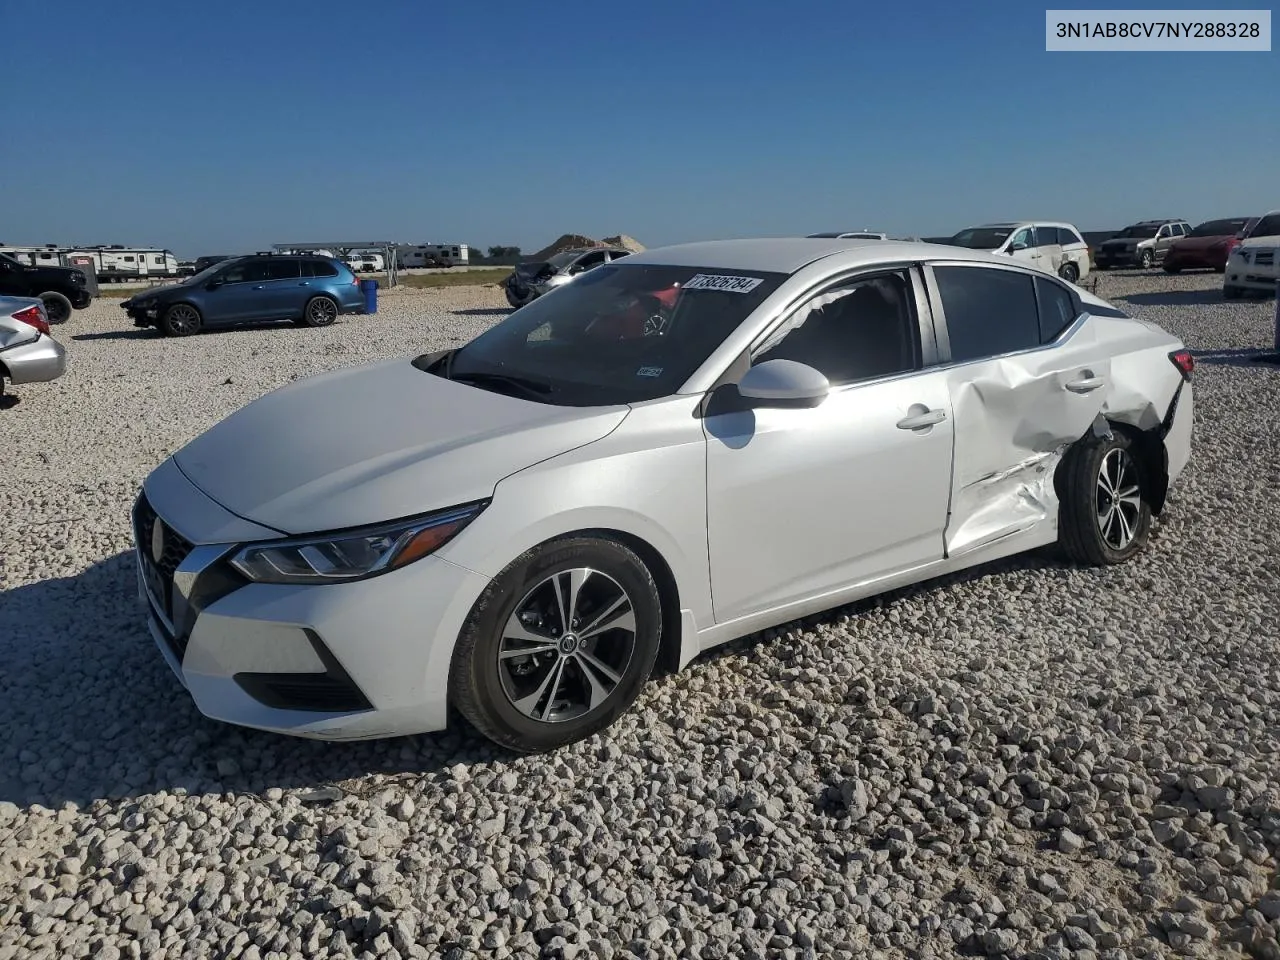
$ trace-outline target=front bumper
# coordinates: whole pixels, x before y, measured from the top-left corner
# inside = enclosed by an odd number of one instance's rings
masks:
[[[1262,294],[1273,293],[1280,278],[1280,247],[1272,248],[1249,248],[1248,257],[1233,256],[1228,260],[1224,274],[1224,286]]]
[[[91,303],[93,298],[91,293],[86,289],[79,289],[68,298],[72,301],[73,308],[78,310],[87,308]]]
[[[59,342],[44,334],[39,334],[35,340],[8,348],[0,353],[0,362],[6,370],[12,383],[20,384],[52,381],[62,376],[66,368],[66,350]]]
[[[440,558],[427,557],[396,571],[359,582],[313,586],[290,586],[249,583],[225,562],[250,531],[191,484],[170,461],[150,476],[134,509],[135,562],[139,592],[150,632],[171,669],[207,717],[238,725],[314,739],[359,740],[443,730],[447,719],[447,680],[454,642],[488,579]],[[197,542],[218,527],[221,542]],[[153,522],[162,523],[160,538],[153,543]]]
[[[1100,267],[1110,267],[1135,266],[1140,264],[1141,251],[1134,249],[1123,249],[1115,250],[1099,249],[1094,256],[1095,264]]]
[[[137,305],[133,300],[127,300],[119,304],[126,314],[135,324],[140,326],[155,325],[158,321],[161,306],[156,302],[145,302]]]

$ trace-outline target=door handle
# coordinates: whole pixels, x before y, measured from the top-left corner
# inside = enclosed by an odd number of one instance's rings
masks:
[[[256,285],[251,288],[254,290],[263,290],[265,285]]]
[[[927,410],[922,413],[909,416],[897,422],[896,426],[900,429],[909,430],[917,430],[930,427],[946,419],[945,410],[937,409],[935,410]]]
[[[1068,391],[1079,394],[1083,394],[1088,393],[1104,385],[1103,377],[1092,376],[1068,382],[1065,387]]]
[[[309,281],[303,281],[299,283],[299,286],[305,287],[309,286]]]

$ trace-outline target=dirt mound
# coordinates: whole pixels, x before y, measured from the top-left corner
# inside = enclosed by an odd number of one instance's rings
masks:
[[[598,246],[622,246],[633,252],[641,252],[646,248],[633,238],[624,234],[602,240],[596,240],[583,235],[571,234],[565,234],[546,247],[536,253],[529,256],[528,261],[533,262],[545,260],[556,254],[567,250],[593,247]]]
[[[643,252],[646,248],[635,239],[625,234],[621,234],[617,236],[605,238],[602,243],[612,246],[620,246],[634,253]]]

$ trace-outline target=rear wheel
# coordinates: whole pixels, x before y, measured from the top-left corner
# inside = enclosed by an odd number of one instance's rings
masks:
[[[39,298],[43,302],[48,319],[51,324],[61,324],[70,319],[73,311],[73,306],[69,298],[62,294],[55,291],[40,293]]]
[[[308,301],[304,310],[304,322],[307,327],[321,327],[332,325],[338,317],[338,305],[334,300],[326,296],[317,296]]]
[[[1079,278],[1079,269],[1075,263],[1070,261],[1065,261],[1061,266],[1059,270],[1060,277],[1070,283],[1076,283]]]
[[[1130,436],[1117,430],[1111,438],[1100,438],[1091,433],[1068,450],[1061,467],[1060,542],[1067,555],[1077,563],[1098,566],[1124,562],[1140,551],[1148,539],[1152,517],[1150,498],[1151,481]]]
[[[582,537],[557,541],[529,551],[496,577],[477,601],[459,637],[450,671],[450,696],[461,713],[481,733],[502,746],[523,753],[541,752],[586,738],[612,724],[633,703],[653,669],[661,638],[661,603],[653,576],[634,552],[615,540]]]
[[[161,323],[163,332],[169,336],[180,337],[193,335],[201,329],[203,321],[200,312],[190,304],[180,303],[170,307],[165,311]]]

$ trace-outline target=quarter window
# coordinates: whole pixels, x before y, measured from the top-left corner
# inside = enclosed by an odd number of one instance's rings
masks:
[[[1046,278],[1035,278],[1039,312],[1040,342],[1046,344],[1054,340],[1075,320],[1077,313],[1074,299],[1064,287]]]
[[[788,359],[807,364],[822,372],[834,386],[906,372],[919,367],[918,337],[910,282],[905,274],[896,272],[863,279],[823,292],[799,308],[755,353],[753,365],[776,359]]]
[[[265,280],[271,280],[297,279],[300,275],[300,265],[298,260],[287,259],[285,260],[272,260],[265,263]]]
[[[973,266],[937,266],[934,272],[945,316],[953,362],[964,362],[1032,348],[1040,345],[1041,339],[1033,279],[1030,275],[1010,270]]]

